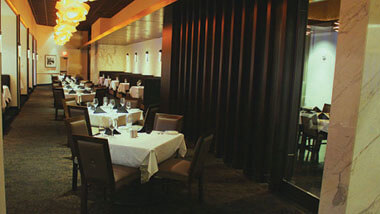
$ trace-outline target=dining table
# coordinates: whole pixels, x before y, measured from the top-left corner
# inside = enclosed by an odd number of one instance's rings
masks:
[[[119,80],[112,80],[110,84],[110,88],[115,91],[116,91],[119,85]]]
[[[110,87],[110,86],[112,79],[111,78],[106,78],[104,81],[104,86],[108,87],[106,88]]]
[[[104,76],[100,76],[98,80],[98,85],[103,85],[104,83],[105,76],[104,78]]]
[[[130,89],[130,94],[132,98],[143,99],[144,91],[144,86],[132,86]]]
[[[11,102],[12,98],[9,87],[7,85],[3,85],[3,89],[2,96],[3,96],[2,103],[2,107],[3,109],[6,108],[7,104]]]
[[[136,122],[139,121],[143,120],[143,111],[139,109],[135,108],[132,108],[128,110],[127,109],[128,113],[117,113],[117,109],[114,109],[110,106],[101,106],[100,108],[105,112],[103,113],[96,113],[93,109],[89,109],[89,114],[90,122],[91,126],[98,127],[108,127],[110,119],[117,119],[117,122],[118,126],[124,126],[128,124],[131,125]]]
[[[146,133],[138,133],[138,137],[132,138],[129,130],[119,127],[117,131],[121,134],[111,136],[103,134],[96,135],[96,137],[104,138],[108,139],[110,154],[112,163],[115,164],[130,167],[139,168],[141,173],[141,183],[145,183],[149,181],[152,176],[158,171],[158,165],[164,161],[172,157],[177,154],[181,157],[185,157],[187,149],[183,134],[176,132],[168,132],[152,131],[150,134]]]
[[[303,116],[311,118],[316,115],[317,117],[317,124],[313,124],[316,125],[317,125],[318,131],[318,132],[322,132],[327,134],[328,133],[329,123],[330,114],[329,113],[317,112],[311,112],[301,111],[300,114],[299,120],[299,124],[301,124],[302,123],[301,118],[301,116]],[[327,117],[325,119],[321,119],[319,118],[321,114],[323,114]]]
[[[121,93],[122,93],[126,94],[127,92],[128,89],[129,91],[130,83],[127,83],[123,82],[125,83],[120,83],[117,91]]]

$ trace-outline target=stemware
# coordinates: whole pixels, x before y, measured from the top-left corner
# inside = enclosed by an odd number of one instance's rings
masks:
[[[120,105],[123,107],[125,107],[125,98],[121,98],[120,101]]]
[[[109,121],[109,127],[111,131],[111,135],[114,136],[114,131],[117,127],[117,119],[113,118],[110,118]]]
[[[110,102],[110,104],[112,108],[115,107],[116,104],[115,99],[111,99]]]
[[[131,102],[130,101],[126,102],[127,111],[128,110],[132,109],[131,108]]]
[[[103,97],[103,106],[107,106],[108,104],[108,98],[107,97]]]
[[[99,104],[98,98],[94,98],[93,100],[93,104],[95,107],[96,109]]]

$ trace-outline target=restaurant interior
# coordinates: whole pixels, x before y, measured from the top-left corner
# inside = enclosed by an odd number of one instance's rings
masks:
[[[2,105],[0,142],[0,213],[278,213],[380,213],[379,159],[375,157],[380,148],[380,114],[376,111],[380,106],[380,45],[378,41],[380,34],[379,0],[354,1],[349,0],[89,0],[0,0],[0,67],[2,92],[1,101]]]

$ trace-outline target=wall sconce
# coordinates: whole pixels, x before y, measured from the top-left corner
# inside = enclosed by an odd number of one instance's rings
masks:
[[[29,48],[27,51],[27,58],[30,59],[31,57],[31,52]]]
[[[38,54],[36,52],[35,59],[37,62],[38,60]]]
[[[162,50],[159,50],[159,60],[161,63],[162,59]]]
[[[35,60],[35,55],[34,51],[32,56],[33,60]]]
[[[0,33],[0,53],[2,53],[2,35]]]
[[[145,56],[146,62],[149,62],[149,53],[150,52],[146,51]]]
[[[135,61],[136,63],[137,61],[137,52],[135,52],[135,57],[134,55]]]
[[[21,57],[21,44],[19,44],[18,47],[18,56]]]

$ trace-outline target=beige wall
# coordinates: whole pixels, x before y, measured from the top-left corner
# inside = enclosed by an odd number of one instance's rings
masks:
[[[98,61],[97,62],[97,71],[122,71],[132,73],[147,75],[161,76],[161,62],[159,59],[159,52],[162,47],[162,38],[157,39],[149,40],[142,42],[137,43],[126,46],[118,45],[98,45],[96,53],[94,60]],[[148,51],[148,63],[146,60],[146,51]],[[135,53],[137,53],[137,63],[135,60]],[[129,55],[129,59],[127,62],[127,52]]]
[[[41,25],[37,25],[37,32],[36,36],[38,40],[38,48],[37,48],[39,56],[37,63],[37,84],[45,84],[50,83],[50,75],[59,73],[61,69],[60,68],[60,59],[63,51],[67,51],[68,55],[68,59],[67,68],[68,74],[75,76],[76,75],[80,75],[84,77],[85,71],[82,66],[82,52],[80,49],[82,45],[85,32],[79,32],[74,33],[70,41],[63,46],[59,46],[55,44],[54,39],[54,31],[53,27],[45,26]],[[57,58],[57,66],[54,68],[49,68],[45,67],[45,55],[55,55]]]
[[[380,45],[379,41],[380,35],[380,0],[359,1],[355,0],[341,0],[340,31],[338,36],[337,53],[337,63],[336,63],[329,134],[325,161],[319,212],[328,214],[333,213],[341,214],[346,213],[380,213],[380,161],[379,157],[380,149],[380,115],[378,111],[380,107]]]

